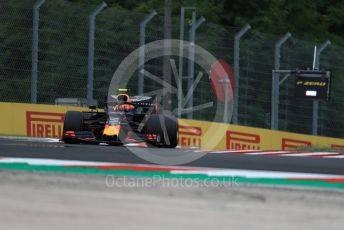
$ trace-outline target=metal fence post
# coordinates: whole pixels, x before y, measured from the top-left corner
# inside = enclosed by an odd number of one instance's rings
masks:
[[[139,66],[138,77],[138,95],[143,95],[144,91],[144,66],[145,54],[144,56],[145,48],[145,33],[146,25],[156,14],[157,16],[157,12],[155,10],[150,13],[151,14],[146,15],[144,19],[140,23],[140,36],[139,47],[140,45],[139,54],[139,61],[138,68]]]
[[[249,30],[251,29],[251,26],[248,24],[242,28],[235,36],[234,41],[234,70],[235,86],[234,93],[233,112],[233,123],[236,124],[238,123],[238,109],[239,83],[239,75],[240,51],[240,40],[243,35]]]
[[[181,118],[182,106],[183,91],[182,87],[183,75],[183,52],[184,28],[185,11],[185,7],[181,7],[180,20],[180,28],[179,55],[179,63],[178,90],[178,118]]]
[[[278,123],[279,103],[279,73],[277,72],[273,72],[272,75],[272,90],[271,119],[271,129],[278,130]],[[274,69],[275,70],[279,70],[280,68],[280,50],[282,45],[291,37],[291,33],[288,32],[283,36],[279,39],[275,45]]]
[[[184,46],[184,32],[185,10],[196,10],[196,8],[194,7],[181,7],[180,18],[180,27],[179,54],[179,61],[178,68],[179,66],[178,75],[178,117],[181,118],[182,110],[183,90],[183,66]]]
[[[313,108],[312,125],[312,135],[317,135],[318,133],[318,120],[319,106],[319,102],[320,101],[316,100],[314,101],[313,102]],[[315,63],[315,69],[319,69],[320,65],[320,55],[324,49],[326,49],[332,43],[328,40],[319,46],[319,47],[316,52]]]
[[[31,103],[37,104],[37,88],[38,68],[38,55],[39,35],[39,13],[40,7],[44,4],[45,0],[39,0],[37,1],[36,1],[33,7],[33,24],[32,53],[32,63],[31,90]]]
[[[224,92],[225,96],[224,101],[224,108],[223,119],[223,123],[227,124],[228,122],[228,102],[229,100],[228,89],[230,86],[230,79],[229,81],[227,74],[222,81],[221,79],[219,83],[222,83],[224,88]]]
[[[192,24],[189,30],[189,50],[188,71],[188,89],[191,95],[188,101],[188,107],[190,111],[187,115],[188,120],[189,119],[193,119],[193,109],[192,111],[193,103],[193,93],[194,73],[194,68],[195,48],[195,34],[198,27],[205,21],[205,17],[200,17],[196,22],[196,13],[197,12],[193,11],[192,16]]]
[[[104,2],[101,3],[101,4],[97,6],[95,10],[90,14],[88,19],[89,23],[89,29],[88,50],[88,71],[87,92],[87,102],[90,106],[93,100],[93,96],[94,70],[94,49],[95,29],[95,22],[96,16],[108,5]]]

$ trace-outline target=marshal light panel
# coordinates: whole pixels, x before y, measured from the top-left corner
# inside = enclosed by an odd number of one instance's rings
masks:
[[[330,96],[331,84],[331,71],[306,70],[296,71],[295,76],[296,74],[295,89],[295,94],[296,98],[304,99],[323,100],[328,100]]]

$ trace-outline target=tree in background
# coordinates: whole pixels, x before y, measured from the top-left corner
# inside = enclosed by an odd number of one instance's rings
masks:
[[[289,30],[297,38],[320,42],[326,39],[330,39],[335,43],[339,45],[344,45],[344,1],[338,0],[329,1],[319,0],[289,1],[291,0],[181,0],[172,2],[172,15],[178,17],[181,6],[196,6],[198,14],[204,16],[210,22],[221,24],[227,26],[242,26],[247,23],[251,24],[254,29],[264,33],[282,34]],[[106,0],[111,7],[146,13],[154,8],[162,16],[164,12],[164,1],[158,0],[149,0],[145,1],[137,0]],[[92,4],[99,4],[103,0],[71,0],[69,1]]]

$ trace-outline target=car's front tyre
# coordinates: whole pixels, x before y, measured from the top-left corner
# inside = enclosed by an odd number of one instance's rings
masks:
[[[147,134],[155,134],[161,139],[156,142],[155,141],[155,145],[169,148],[174,148],[177,146],[178,140],[178,122],[176,118],[172,116],[161,115],[157,115],[155,114],[150,116],[147,122],[146,126],[146,130]]]
[[[66,133],[68,131],[78,132],[83,130],[83,116],[82,112],[76,111],[67,111],[65,115],[64,122],[63,130],[63,134],[62,141],[63,141],[68,144],[75,144],[79,143],[79,141],[71,136],[67,136]]]

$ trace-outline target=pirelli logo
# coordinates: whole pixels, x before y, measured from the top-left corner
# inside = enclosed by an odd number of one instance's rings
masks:
[[[57,113],[39,112],[27,111],[26,114],[27,136],[45,137],[56,138],[60,138],[62,135],[63,124],[64,118],[64,114],[62,113]]]
[[[344,149],[344,145],[335,144],[331,144],[331,148],[337,148]]]
[[[178,140],[179,145],[182,147],[201,147],[201,141],[202,131],[201,127],[192,126],[184,125],[179,125]]]
[[[227,149],[240,150],[259,150],[261,141],[260,135],[233,131],[227,131],[226,134],[226,147]]]
[[[281,146],[282,150],[287,150],[294,149],[299,147],[308,146],[312,146],[312,143],[309,141],[299,140],[286,138],[282,138]]]

